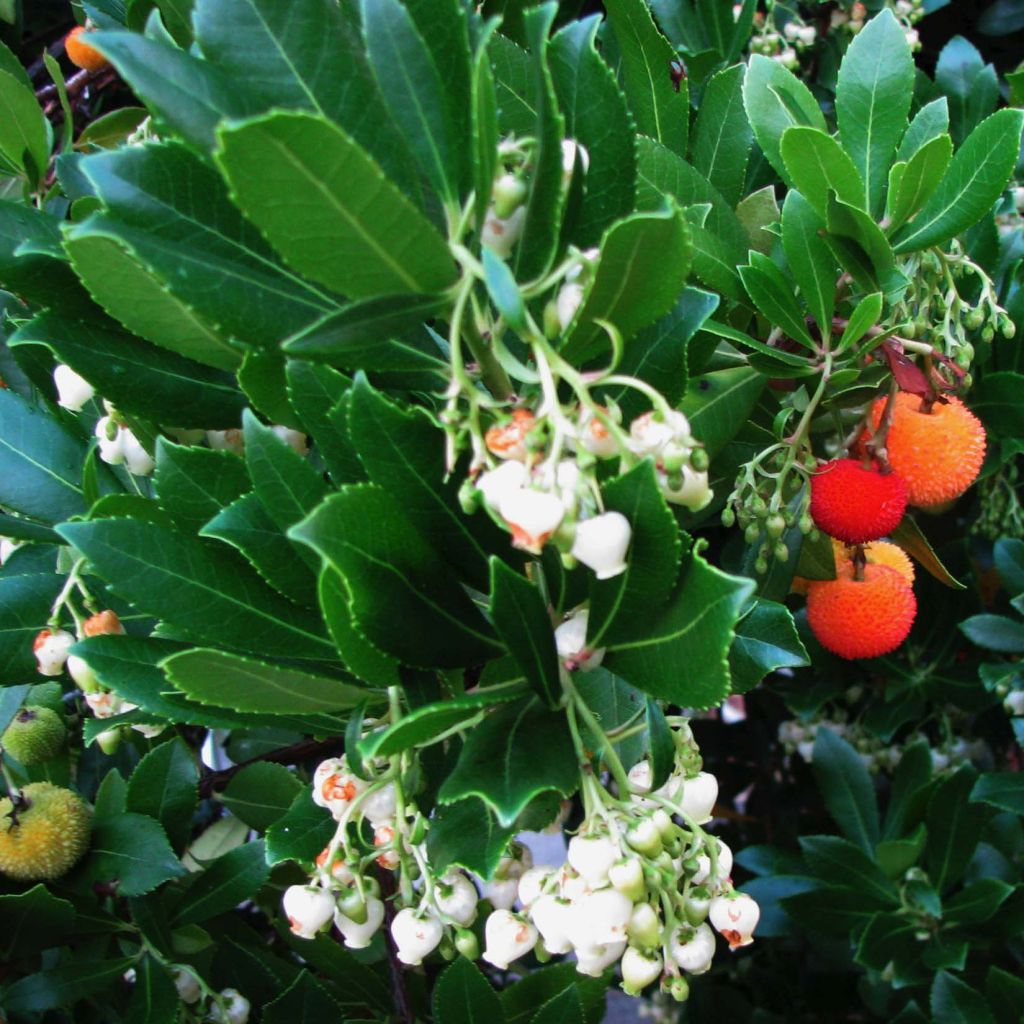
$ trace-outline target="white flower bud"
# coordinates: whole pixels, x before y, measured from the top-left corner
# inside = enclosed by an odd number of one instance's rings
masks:
[[[68,650],[76,641],[72,634],[64,630],[52,631],[44,628],[36,637],[33,643],[33,649],[37,662],[37,671],[46,676],[56,676],[62,674],[68,655]]]
[[[760,917],[760,909],[757,903],[746,893],[734,892],[728,895],[715,897],[711,902],[709,910],[709,920],[716,930],[728,941],[730,948],[734,949],[751,944],[753,940],[752,934],[756,927]]]
[[[661,941],[661,924],[656,910],[648,903],[638,903],[633,907],[626,930],[629,940],[639,946],[646,948],[652,948],[659,945]]]
[[[630,544],[632,531],[629,521],[621,513],[612,511],[600,514],[577,524],[571,555],[594,571],[597,579],[609,579],[622,573],[626,568],[626,555]]]
[[[363,799],[359,809],[366,819],[375,827],[383,824],[393,819],[396,812],[397,800],[394,782],[388,782]]]
[[[511,253],[523,230],[526,214],[526,205],[521,205],[507,218],[499,218],[493,208],[488,209],[481,235],[481,243],[502,259],[507,258]]]
[[[656,856],[662,850],[662,839],[661,834],[655,822],[649,818],[642,818],[632,824],[626,833],[626,841],[633,849],[650,856]]]
[[[555,306],[559,325],[562,331],[566,331],[572,322],[583,300],[584,290],[583,284],[577,281],[564,283],[557,294]]]
[[[521,491],[528,481],[529,473],[523,462],[515,460],[510,460],[501,463],[497,468],[482,473],[475,483],[488,507],[495,511],[499,511],[503,499],[508,495]]]
[[[122,698],[111,692],[95,691],[84,694],[86,702],[97,719],[105,719],[113,716],[121,712],[123,708]]]
[[[435,900],[438,910],[462,926],[470,926],[477,917],[478,891],[465,875],[457,871],[450,871],[439,880],[439,884],[435,892]]]
[[[643,868],[640,860],[635,857],[629,857],[612,865],[608,873],[609,880],[614,888],[632,901],[640,900],[643,896],[645,890]]]
[[[538,937],[537,928],[527,921],[507,910],[496,910],[488,916],[485,927],[486,947],[482,955],[483,959],[500,969],[507,969],[510,963],[532,950],[536,944]]]
[[[814,740],[805,740],[796,744],[797,754],[808,764],[812,763],[813,759],[814,744]]]
[[[553,955],[566,953],[573,947],[568,935],[573,905],[563,899],[550,894],[538,896],[529,909],[529,915],[539,932],[545,949]]]
[[[792,40],[799,38],[801,27],[796,21],[790,21],[785,26],[783,32],[786,38]]]
[[[53,375],[54,382],[58,392],[58,405],[73,412],[79,412],[94,396],[95,392],[92,386],[69,366],[60,363],[55,369]]]
[[[123,432],[109,416],[104,416],[97,421],[94,430],[98,443],[100,458],[105,462],[112,465],[119,465],[125,461]]]
[[[492,200],[494,213],[500,218],[508,218],[524,201],[528,193],[527,185],[522,179],[512,174],[506,173],[497,178],[492,187]]]
[[[585,608],[575,612],[554,630],[554,636],[557,654],[568,671],[582,670],[588,671],[598,667],[602,662],[605,652],[604,648],[588,649],[586,643],[586,636],[588,625],[588,612]]]
[[[706,772],[700,772],[696,777],[687,779],[683,782],[682,791],[678,801],[683,811],[692,818],[698,824],[703,824],[711,820],[714,805],[718,795],[718,782],[715,776]]]
[[[670,946],[670,955],[679,968],[695,975],[703,974],[710,968],[715,952],[715,939],[713,931],[707,924],[701,924],[695,929],[682,928],[673,936]]]
[[[132,724],[131,728],[135,731],[139,732],[142,736],[148,739],[152,739],[161,734],[166,730],[167,726],[161,725]],[[135,709],[135,705],[129,707],[126,703],[121,710],[126,711]]]
[[[668,502],[684,506],[695,513],[708,506],[713,497],[713,492],[708,483],[708,475],[706,471],[696,472],[688,464],[680,468],[681,480],[677,486],[673,485],[668,476],[660,471],[656,474],[659,488]]]
[[[652,410],[634,419],[630,426],[631,447],[636,454],[641,456],[648,455],[659,456],[666,445],[675,442],[687,447],[693,444],[688,420],[683,413],[671,409],[663,419]]]
[[[582,974],[597,978],[612,964],[619,960],[626,948],[625,940],[581,949],[577,949],[577,971]]]
[[[642,795],[650,792],[653,777],[650,763],[646,759],[633,765],[628,771],[629,793],[636,795]]]
[[[620,454],[618,439],[611,433],[605,424],[589,410],[585,410],[581,415],[578,424],[578,444],[588,452],[599,458],[605,459],[614,457]]]
[[[391,934],[397,946],[397,957],[403,963],[410,966],[416,966],[437,947],[443,937],[443,927],[439,919],[428,911],[419,917],[411,907],[399,911],[391,924]]]
[[[815,43],[817,36],[817,32],[814,26],[804,26],[799,33],[799,41],[805,46],[809,46]]]
[[[292,932],[300,937],[311,939],[329,923],[335,911],[335,900],[331,893],[322,888],[309,885],[292,885],[285,891],[282,902]]]
[[[215,450],[224,450],[233,452],[237,454],[242,454],[244,450],[244,435],[241,429],[234,428],[226,430],[206,431],[206,437],[209,447]]]
[[[132,431],[127,428],[122,428],[120,434],[123,456],[126,467],[131,474],[138,476],[149,476],[155,468],[155,462],[136,437]]]
[[[509,910],[513,907],[518,893],[519,880],[516,878],[498,879],[483,883],[482,888],[483,897],[489,901],[495,909]]]
[[[337,910],[334,915],[334,924],[343,937],[345,946],[351,949],[360,949],[368,947],[371,941],[383,922],[384,918],[384,906],[381,900],[372,896],[367,896],[365,904],[366,910],[366,921],[358,924]]]
[[[217,1024],[247,1024],[251,1008],[249,1000],[234,988],[227,988],[220,992],[219,996],[223,1006],[223,1011],[220,1004],[214,1003],[210,1008],[210,1019]]]
[[[1013,716],[1020,716],[1024,715],[1024,690],[1014,690],[1009,693],[1004,700],[1003,705],[1007,713]]]
[[[499,510],[501,516],[511,529],[514,547],[539,555],[542,547],[559,526],[565,514],[564,506],[559,498],[551,494],[531,489],[525,489],[508,493],[502,498]]]
[[[379,848],[384,848],[376,860],[379,865],[388,870],[395,870],[400,866],[401,859],[398,847],[402,840],[396,841],[396,831],[392,824],[382,824],[376,826],[374,830],[374,845]]]
[[[611,887],[583,894],[573,903],[569,921],[568,935],[574,947],[580,949],[625,940],[627,927],[631,917],[633,906],[632,899]]]
[[[283,441],[299,455],[305,457],[308,453],[308,440],[306,434],[283,425],[273,425],[271,430],[279,439]]]
[[[621,854],[617,843],[607,836],[587,836],[577,835],[571,839],[568,845],[567,860],[574,870],[593,888],[607,883],[609,870]]]
[[[314,772],[312,800],[319,806],[329,809],[336,820],[340,820],[352,801],[366,789],[367,783],[350,771],[346,760],[334,758],[322,762]]]
[[[179,997],[185,1004],[193,1004],[199,1000],[202,993],[199,983],[191,972],[180,967],[173,967],[171,973]]]
[[[654,982],[661,975],[663,965],[661,957],[657,954],[649,955],[630,945],[625,951],[622,957],[621,966],[623,981],[623,989],[628,995],[636,996],[648,985]]]
[[[708,882],[712,888],[728,880],[731,875],[733,864],[733,855],[730,847],[726,843],[712,836],[709,841],[717,844],[717,870],[714,876],[711,875],[711,857],[707,854],[702,854],[697,857],[699,867],[697,872],[692,876],[691,880],[694,885],[702,885]]]
[[[554,869],[547,867],[535,867],[525,872],[519,880],[517,893],[520,903],[527,908],[541,895],[547,882],[555,874]]]
[[[87,694],[93,693],[99,689],[99,681],[95,673],[82,658],[76,655],[69,655],[66,662],[66,666],[68,673],[82,691]]]

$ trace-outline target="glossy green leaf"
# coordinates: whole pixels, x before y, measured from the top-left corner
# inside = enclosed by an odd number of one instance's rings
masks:
[[[440,872],[453,864],[457,864],[486,878],[491,877],[515,832],[514,825],[504,826],[500,824],[488,805],[481,800],[471,797],[450,804],[438,806],[431,820],[431,827],[427,835],[427,851],[430,862]]]
[[[185,874],[185,869],[175,856],[160,824],[152,818],[138,813],[125,813],[116,817],[106,818],[96,822],[88,856],[81,869],[89,880],[116,884],[120,896],[138,896],[151,891],[162,883]]]
[[[363,478],[362,468],[345,434],[338,431],[330,419],[331,410],[337,405],[351,384],[349,378],[327,366],[320,366],[301,359],[289,359],[286,364],[286,380],[289,399],[307,434],[311,435],[316,448],[335,483],[351,482]]]
[[[750,366],[737,366],[726,369],[713,371],[691,379],[685,397],[678,407],[689,419],[692,433],[704,446],[712,461],[745,424],[766,384],[764,376]]]
[[[352,707],[374,696],[372,692],[337,679],[314,675],[295,669],[266,663],[211,649],[197,649],[173,654],[161,663],[170,682],[193,699],[205,704],[235,706],[238,710],[274,714],[285,714],[339,710]]]
[[[891,539],[911,555],[938,581],[951,589],[958,590],[964,589],[965,585],[952,576],[936,554],[915,520],[907,515],[891,534]]]
[[[879,815],[872,780],[860,757],[847,742],[830,729],[819,727],[815,739],[812,768],[826,808],[846,836],[870,856],[880,837]]]
[[[126,809],[152,818],[160,822],[173,846],[179,850],[185,846],[190,835],[192,819],[198,803],[198,770],[191,751],[179,738],[160,744],[140,761],[129,779],[126,797]]]
[[[706,85],[695,124],[691,150],[693,166],[718,190],[729,203],[735,205],[742,197],[753,135],[743,103],[743,84],[746,71],[745,65],[740,64],[717,72],[711,77]]]
[[[279,112],[221,128],[217,160],[229,183],[233,198],[295,269],[355,299],[400,292],[428,293],[442,290],[454,280],[454,269],[443,238],[410,201],[387,180],[373,159],[341,129],[321,118],[301,112]]]
[[[454,768],[440,788],[439,799],[442,803],[451,803],[473,796],[479,797],[495,811],[500,824],[511,825],[534,797],[551,789],[565,796],[572,795],[578,784],[578,767],[564,713],[547,711],[532,697],[502,707],[493,712],[467,737]]]
[[[865,188],[863,180],[852,160],[835,139],[822,130],[801,126],[785,128],[780,143],[780,151],[793,184],[814,208],[820,217],[826,217],[829,192],[835,192],[840,199],[853,206],[860,208],[865,206]]]
[[[526,975],[522,979],[507,987],[499,995],[506,1017],[506,1024],[530,1024],[538,1009],[568,989],[576,989],[583,1004],[584,1019],[587,1024],[599,1024],[605,1018],[607,981],[604,977],[594,978],[582,976],[571,962],[563,962],[558,964],[545,966]]]
[[[731,681],[726,655],[733,639],[734,627],[754,588],[752,581],[727,575],[711,565],[694,550],[684,561],[678,584],[665,610],[652,620],[646,633],[629,641],[611,646],[605,663],[608,668],[648,694],[685,707],[709,707],[720,703],[729,693]],[[686,671],[680,674],[679,665],[687,665]]]
[[[1018,156],[1024,112],[1007,108],[991,115],[975,129],[956,152],[936,191],[918,215],[893,236],[894,248],[897,253],[905,253],[943,242],[967,229],[988,213],[1008,181]]]
[[[522,42],[517,43],[504,32],[495,32],[488,40],[487,53],[494,77],[498,127],[501,134],[527,135],[532,133],[537,115],[537,105],[534,93],[535,86],[531,76],[531,63],[529,54],[522,48]]]
[[[334,650],[318,618],[298,608],[268,588],[254,571],[238,558],[218,548],[149,523],[129,520],[106,520],[87,523],[63,523],[58,532],[81,550],[116,592],[143,611],[167,621],[192,639],[257,651],[265,656],[281,655],[295,659],[334,660]]]
[[[899,900],[898,888],[885,876],[871,858],[855,844],[838,836],[801,836],[800,845],[805,861],[812,872],[827,884],[854,889],[866,900],[876,905],[897,905]]]
[[[884,9],[854,37],[846,52],[839,70],[836,91],[836,112],[843,148],[851,157],[866,188],[867,210],[877,216],[881,213],[883,196],[890,164],[906,125],[914,87],[914,63],[904,29],[890,10]]]
[[[102,990],[116,981],[127,970],[135,964],[135,958],[96,959],[64,964],[23,977],[6,989],[4,995],[4,1009],[11,1012],[45,1011],[69,1006]]]
[[[949,102],[949,127],[955,143],[960,144],[980,122],[994,111],[1000,99],[998,78],[995,67],[986,63],[977,48],[963,36],[955,35],[943,46],[935,66],[935,85]]]
[[[925,863],[931,882],[940,893],[944,893],[962,879],[972,855],[979,841],[982,828],[992,813],[988,808],[969,802],[978,774],[969,766],[962,766],[953,774],[939,783],[932,792],[928,804],[926,820],[930,840],[925,853]]]
[[[311,547],[344,577],[351,593],[355,622],[370,641],[407,664],[428,667],[456,667],[487,660],[501,651],[484,619],[439,558],[435,549],[416,531],[397,502],[389,493],[374,485],[347,485],[321,505],[289,534]]]
[[[621,54],[624,88],[640,132],[658,141],[681,156],[686,154],[689,130],[688,87],[685,78],[676,91],[670,73],[670,66],[677,56],[671,45],[658,31],[643,0],[609,0],[605,7]]]
[[[873,288],[887,293],[906,284],[905,279],[896,269],[893,251],[882,230],[870,215],[857,207],[843,202],[830,194],[828,198],[826,221],[830,242],[845,241],[852,244],[868,260],[865,269],[861,274],[861,279],[866,275]],[[847,250],[841,246],[833,246],[835,253],[842,254]],[[857,281],[858,276],[849,264],[847,268]]]
[[[75,924],[76,910],[73,903],[55,896],[42,884],[37,884],[23,892],[0,895],[0,954],[6,963],[11,963],[57,945],[71,932]]]
[[[782,238],[787,260],[803,297],[820,329],[827,334],[831,331],[836,289],[837,267],[830,250],[819,234],[824,225],[812,206],[800,192],[793,190],[786,196],[782,218]]]
[[[131,997],[126,1011],[125,1024],[176,1024],[181,1003],[175,983],[167,969],[150,956],[146,956],[135,966],[135,979]]]
[[[303,971],[289,987],[265,1007],[263,1018],[264,1024],[322,1024],[330,1020],[340,1020],[343,1012],[342,1008],[320,983],[308,971]]]
[[[578,989],[575,984],[571,984],[560,993],[541,1006],[533,1018],[533,1024],[584,1024],[582,1004]]]
[[[961,891],[943,902],[943,920],[956,925],[971,925],[983,923],[991,918],[1014,891],[1014,887],[999,879],[993,878],[981,878],[964,887]]]
[[[478,968],[470,960],[459,956],[440,976],[434,988],[432,999],[434,1019],[438,1024],[504,1024],[505,1016],[497,995]]]
[[[237,817],[253,828],[262,832],[285,814],[304,787],[294,772],[284,765],[266,762],[258,762],[241,768],[229,781],[220,798],[224,805]]]
[[[927,828],[921,823],[911,835],[904,839],[884,839],[875,846],[875,860],[885,875],[891,879],[898,880],[919,861],[927,842]]]
[[[883,306],[883,296],[877,292],[866,296],[857,303],[853,310],[840,338],[838,350],[844,352],[855,346],[880,319]]]
[[[494,627],[531,686],[543,702],[550,707],[556,707],[563,695],[559,677],[559,663],[556,651],[551,617],[540,592],[534,584],[495,557],[491,562],[490,611]]]
[[[894,230],[921,208],[937,187],[950,162],[952,155],[952,142],[948,136],[940,135],[923,145],[906,165],[895,164],[890,177],[889,198],[889,210],[890,230]],[[902,168],[896,177],[897,168]]]
[[[5,69],[0,69],[0,153],[10,162],[24,171],[30,182],[34,183],[41,179],[47,167],[50,151],[50,140],[47,122],[32,90],[19,78]]]
[[[740,619],[735,628],[735,639],[728,653],[733,693],[744,693],[751,689],[767,675],[782,667],[798,667],[808,664],[808,655],[797,633],[792,615],[785,605],[760,599],[749,612]]]
[[[1010,772],[988,773],[981,775],[971,793],[970,800],[980,802],[1018,814],[1024,814],[1024,781],[1018,773]]]
[[[793,293],[792,287],[780,269],[767,257],[760,253],[751,251],[750,264],[739,268],[744,285],[757,307],[769,321],[782,329],[788,337],[801,342],[809,349],[813,349],[814,343]]]
[[[201,873],[193,875],[188,888],[177,899],[172,923],[176,928],[196,923],[233,909],[242,901],[253,898],[269,877],[269,869],[265,855],[264,841],[258,840],[235,848],[212,861]]]
[[[243,460],[230,452],[176,444],[164,438],[159,438],[156,449],[156,467],[153,477],[157,500],[178,522],[195,527],[203,524],[226,508],[248,490],[250,485]]]
[[[32,651],[32,644],[38,632],[47,626],[53,602],[62,586],[62,577],[47,573],[0,578],[0,677],[13,682],[20,678],[34,678],[37,666]],[[0,391],[0,396],[7,393]]]
[[[900,143],[895,160],[907,163],[919,149],[933,139],[948,132],[949,124],[949,116],[948,103],[945,97],[940,97],[921,107],[911,121]]]
[[[964,982],[944,970],[935,975],[931,990],[930,1001],[933,1024],[995,1024],[995,1020],[984,999],[977,991]]]
[[[786,129],[794,125],[801,125],[826,131],[825,120],[816,101],[805,85],[779,63],[766,56],[756,54],[751,57],[743,87],[744,104],[753,133],[767,160],[784,179],[788,181],[788,171],[780,151],[781,139]]]
[[[272,866],[291,860],[311,864],[332,838],[338,826],[328,811],[313,802],[310,787],[305,787],[296,798],[287,812],[269,827],[266,834],[266,862]]]

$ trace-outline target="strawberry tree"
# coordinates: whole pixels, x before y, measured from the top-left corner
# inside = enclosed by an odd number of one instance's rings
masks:
[[[194,3],[92,1],[64,45],[73,73],[47,54],[40,88],[8,49],[0,50],[0,728],[5,799],[0,824],[0,897],[10,968],[1,994],[12,1021],[600,1020],[606,987],[685,1004],[704,973],[755,940],[765,890],[775,935],[781,908],[778,884],[733,880],[736,855],[715,830],[725,810],[750,797],[720,783],[697,720],[828,653],[905,658],[913,669],[914,568],[959,587],[908,510],[958,499],[981,473],[985,450],[1012,454],[1022,380],[1008,346],[1017,332],[1021,230],[1010,186],[1020,153],[1022,114],[987,92],[971,108],[914,66],[923,6],[607,0],[602,11],[577,17],[567,4],[471,6],[458,0],[195,0]],[[907,962],[898,942],[925,932],[935,907],[912,884],[937,873],[935,901],[963,879],[933,864],[919,807],[903,808],[885,850],[866,768],[850,801],[836,794],[853,749],[822,731],[814,748],[832,818],[864,848],[821,838],[789,894],[806,910],[838,872],[862,872],[887,901],[855,934],[884,984],[932,984],[932,976],[957,962],[939,955]],[[1019,786],[995,773],[980,795],[958,774],[943,796],[980,828],[992,807],[1018,810]],[[965,981],[935,978],[942,1000],[983,1000]],[[917,792],[935,784],[906,753]],[[1013,887],[982,893],[996,912]],[[738,856],[765,876],[763,851]],[[542,834],[565,837],[541,860]]]

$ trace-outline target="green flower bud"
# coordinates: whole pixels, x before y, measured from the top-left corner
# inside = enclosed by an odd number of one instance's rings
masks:
[[[766,533],[770,538],[777,539],[785,532],[787,524],[783,515],[776,513],[769,517],[766,523]]]
[[[473,961],[479,958],[479,942],[476,936],[471,930],[464,928],[459,928],[455,934],[455,947],[460,954],[470,960]]]
[[[736,518],[735,513],[731,506],[726,506],[721,513],[721,521],[723,526],[730,528],[735,524]]]
[[[744,534],[745,540],[748,545],[752,545],[756,543],[760,536],[760,529],[757,523],[750,523],[747,527]]]
[[[774,557],[780,562],[786,563],[789,558],[789,550],[786,544],[780,541],[774,546]]]
[[[705,449],[701,448],[696,448],[691,452],[690,459],[690,466],[696,472],[706,472],[711,462]]]

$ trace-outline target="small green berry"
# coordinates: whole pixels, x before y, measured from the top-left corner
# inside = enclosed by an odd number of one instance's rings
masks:
[[[0,740],[0,745],[22,764],[27,766],[43,763],[52,759],[65,747],[66,731],[61,715],[48,707],[26,707],[17,713]]]

